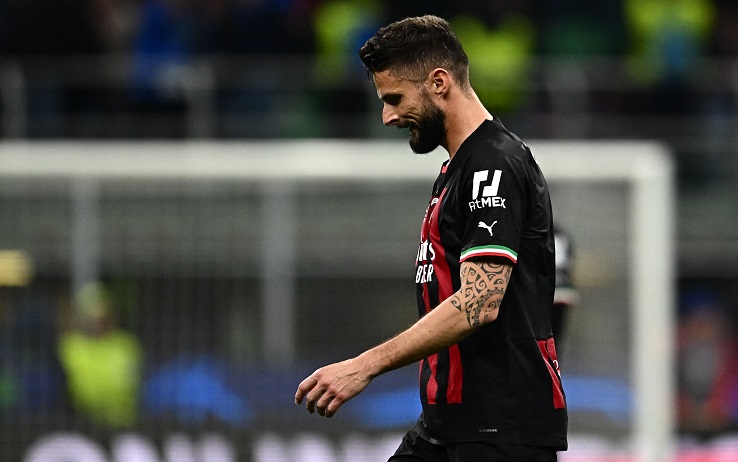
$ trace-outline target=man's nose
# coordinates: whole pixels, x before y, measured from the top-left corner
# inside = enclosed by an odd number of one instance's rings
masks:
[[[396,110],[391,106],[387,104],[384,104],[382,112],[382,117],[384,125],[389,126],[396,125],[399,120]]]

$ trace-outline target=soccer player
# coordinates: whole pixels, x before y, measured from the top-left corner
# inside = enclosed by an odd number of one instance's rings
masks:
[[[556,461],[556,452],[567,448],[567,410],[550,323],[555,282],[554,241],[551,208],[547,184],[528,147],[485,109],[469,83],[467,55],[446,21],[433,15],[400,20],[380,29],[359,51],[383,106],[382,118],[385,125],[409,129],[411,150],[425,154],[440,145],[448,151],[449,159],[443,163],[422,223],[415,275],[420,319],[405,331],[353,358],[318,369],[299,384],[295,397],[297,405],[305,401],[308,412],[330,417],[347,401],[363,390],[377,375],[420,361],[420,393],[423,411],[417,423],[405,436],[390,461],[476,462],[493,461]]]
[[[554,227],[556,282],[554,296],[554,306],[551,323],[553,335],[559,347],[560,353],[565,337],[567,324],[569,316],[569,311],[577,304],[578,298],[578,293],[574,288],[572,280],[573,253],[573,246],[570,235],[558,227]]]

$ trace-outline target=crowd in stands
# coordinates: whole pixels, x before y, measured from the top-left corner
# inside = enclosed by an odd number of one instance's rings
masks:
[[[663,65],[678,66],[689,54],[734,55],[737,51],[736,22],[738,18],[738,7],[731,0],[608,0],[600,2],[569,0],[539,2],[502,0],[479,2],[464,0],[449,2],[439,0],[392,2],[377,0],[68,0],[60,3],[50,0],[6,0],[0,6],[0,52],[10,55],[19,54],[117,53],[178,51],[182,53],[298,53],[327,52],[340,43],[352,50],[379,26],[389,21],[417,14],[434,13],[449,19],[474,18],[478,27],[493,35],[510,30],[512,24],[519,24],[514,35],[532,44],[531,51],[541,54],[597,55],[658,53],[674,60]]]
[[[6,121],[0,128],[0,136],[20,138],[168,138],[197,137],[240,138],[330,137],[351,138],[373,136],[362,124],[371,111],[363,68],[356,54],[361,44],[382,25],[408,16],[433,13],[448,19],[470,55],[472,82],[485,106],[508,121],[517,116],[536,127],[532,131],[518,122],[518,131],[529,137],[595,137],[577,122],[570,122],[572,133],[555,124],[530,122],[525,114],[585,111],[610,114],[708,114],[715,117],[711,127],[730,125],[727,119],[738,112],[738,99],[728,71],[703,71],[701,58],[738,58],[738,7],[733,0],[610,0],[591,2],[580,0],[410,1],[356,0],[30,0],[6,0],[0,3],[0,112]],[[206,73],[200,77],[218,81],[208,103],[220,118],[217,123],[201,120],[205,130],[194,129],[185,112],[193,107],[183,83],[202,58],[246,59],[214,76]],[[625,63],[626,87],[602,88],[602,81],[583,89],[576,83],[586,78],[572,69],[544,71],[546,83],[533,82],[533,68],[547,59],[616,59]],[[15,71],[26,79],[24,108],[8,116],[10,86],[6,80],[8,63],[25,62],[46,59],[45,71]],[[100,64],[75,69],[76,81],[69,83],[64,70],[67,56],[125,57],[126,67],[109,76]],[[301,77],[310,91],[284,94],[284,77],[274,78],[268,69],[254,77],[257,57],[283,58],[282,74]],[[617,133],[602,132],[604,138],[629,136],[633,130],[628,126]],[[239,82],[239,89],[222,85],[222,79]],[[140,115],[162,116],[143,120]],[[649,132],[642,137],[663,136]],[[707,127],[709,137],[716,129]],[[694,69],[702,71],[697,80]]]
[[[126,54],[136,56],[135,84],[142,88],[172,67],[201,55],[315,55],[319,77],[329,83],[340,79],[346,71],[345,56],[355,57],[357,48],[382,24],[411,15],[434,13],[449,19],[469,52],[483,101],[506,113],[521,103],[513,91],[500,91],[516,84],[534,56],[620,56],[647,60],[647,65],[638,60],[632,70],[637,80],[656,89],[654,105],[666,111],[690,110],[689,101],[680,101],[678,90],[700,57],[738,57],[738,7],[733,0],[608,0],[597,2],[566,0],[536,2],[531,0],[459,1],[305,0],[69,0],[62,2],[50,0],[6,0],[0,4],[0,57],[82,54],[105,55]]]
[[[389,21],[417,14],[434,13],[451,20],[474,18],[477,24],[460,23],[462,27],[478,27],[493,35],[509,31],[513,24],[518,24],[514,35],[531,42],[531,50],[539,54],[594,55],[665,53],[677,61],[663,64],[679,66],[679,56],[688,57],[687,53],[722,55],[735,55],[738,47],[736,37],[737,6],[731,0],[608,0],[600,2],[569,0],[539,2],[502,0],[479,2],[464,0],[449,2],[439,0],[392,2],[377,0],[69,0],[62,2],[50,0],[6,0],[0,6],[0,52],[6,55],[22,54],[115,53],[173,51],[184,53],[297,53],[326,52],[339,43],[352,50],[379,26]]]

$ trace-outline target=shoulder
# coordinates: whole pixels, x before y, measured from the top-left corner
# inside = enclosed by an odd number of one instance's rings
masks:
[[[504,127],[498,119],[486,122],[468,138],[465,148],[468,150],[465,164],[468,169],[487,168],[503,169],[511,168],[524,170],[526,165],[530,163],[533,159],[530,149],[521,139]]]

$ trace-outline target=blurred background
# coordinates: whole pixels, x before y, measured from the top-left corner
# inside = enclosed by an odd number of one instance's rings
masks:
[[[679,353],[673,368],[677,394],[674,407],[682,457],[738,454],[738,35],[738,4],[733,0],[384,1],[380,0],[0,0],[0,153],[10,156],[72,143],[107,143],[124,162],[130,150],[156,153],[175,165],[202,141],[249,147],[243,156],[268,156],[267,142],[328,140],[405,142],[406,133],[382,127],[377,97],[356,54],[359,47],[384,23],[431,12],[449,20],[470,56],[472,84],[489,110],[524,140],[659,141],[671,151],[675,168],[675,345]],[[377,380],[369,392],[347,407],[342,422],[327,424],[295,409],[291,399],[299,380],[323,363],[353,355],[397,332],[415,319],[412,267],[418,230],[431,182],[316,182],[273,188],[263,182],[150,178],[66,181],[39,166],[39,176],[2,175],[0,186],[0,459],[11,461],[340,461],[383,460],[417,416],[416,369],[409,367]],[[552,190],[560,225],[573,239],[572,304],[561,363],[571,371],[572,431],[585,439],[566,456],[575,461],[580,447],[598,451],[601,460],[622,455],[616,443],[627,432],[630,395],[627,367],[614,352],[628,352],[627,337],[603,330],[630,329],[617,287],[628,275],[628,237],[615,231],[626,214],[628,192],[623,186],[583,187],[553,180]],[[284,314],[294,314],[294,331],[271,335]],[[63,171],[67,151],[60,149],[52,160]],[[110,158],[88,158],[91,172]],[[610,351],[606,368],[597,353]],[[180,150],[157,147],[173,142]]]

